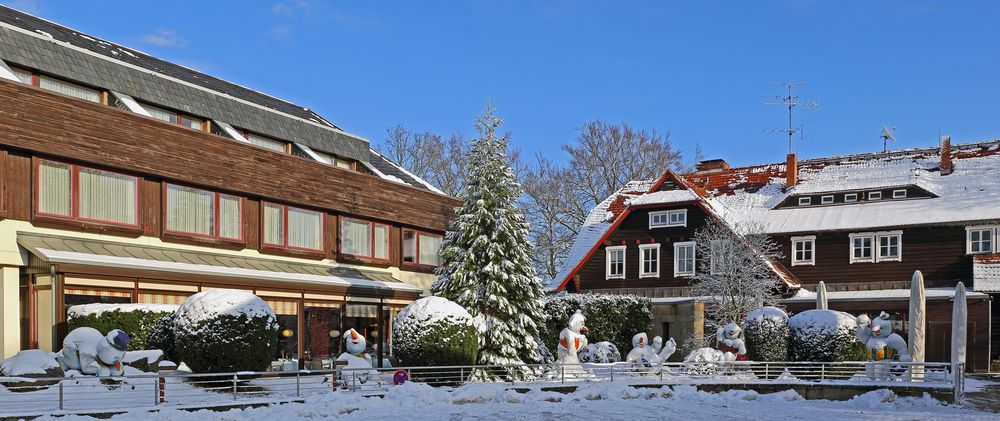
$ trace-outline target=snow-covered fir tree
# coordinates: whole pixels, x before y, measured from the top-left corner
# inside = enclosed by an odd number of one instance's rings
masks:
[[[494,107],[488,103],[485,113],[476,120],[477,139],[473,139],[465,176],[466,187],[459,197],[463,202],[446,235],[441,251],[442,263],[438,279],[432,287],[432,293],[452,300],[465,308],[479,321],[482,339],[476,364],[505,366],[500,370],[480,370],[473,377],[479,379],[505,378],[509,380],[525,379],[536,371],[522,364],[540,363],[536,343],[539,327],[544,318],[540,301],[542,286],[532,265],[528,226],[516,203],[523,192],[506,155],[507,136],[497,136],[497,129],[503,121],[494,115]]]

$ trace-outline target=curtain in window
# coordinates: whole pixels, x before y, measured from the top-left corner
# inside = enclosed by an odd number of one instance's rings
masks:
[[[11,69],[14,75],[23,83],[28,84],[32,84],[32,75],[30,72],[26,72],[18,69]]]
[[[322,214],[318,212],[288,207],[288,246],[309,249],[322,249]]]
[[[247,137],[249,143],[269,149],[281,152],[285,152],[285,145],[283,142],[277,141],[263,137],[252,134],[249,134]]]
[[[100,102],[100,95],[98,91],[73,84],[45,77],[39,79],[39,86],[44,89],[64,94],[94,102]]]
[[[71,167],[68,165],[46,161],[41,161],[39,168],[39,211],[45,213],[67,216],[72,216],[71,183]]]
[[[423,234],[419,235],[420,246],[419,244],[419,264],[428,265],[439,266],[439,250],[442,241],[441,237],[433,235]]]
[[[374,239],[374,258],[386,260],[389,258],[388,253],[388,235],[389,227],[385,225],[376,225],[374,227],[375,238]]]
[[[141,104],[142,107],[153,117],[167,122],[176,123],[178,117],[175,113],[156,107],[146,104]]]
[[[416,263],[416,233],[413,231],[403,230],[403,260],[407,262]]]
[[[79,217],[89,219],[127,224],[137,224],[137,177],[128,176],[94,169],[81,168],[79,172]]]
[[[283,206],[272,204],[265,204],[264,209],[264,243],[271,244],[284,245],[283,236],[284,231],[283,210]]]
[[[214,192],[174,185],[167,185],[167,230],[206,235],[214,235]]]
[[[348,219],[343,219],[342,224],[341,243],[342,253],[363,256],[371,256],[371,242],[370,223]]]
[[[219,236],[232,239],[242,239],[242,217],[241,202],[239,197],[224,195],[219,195]]]

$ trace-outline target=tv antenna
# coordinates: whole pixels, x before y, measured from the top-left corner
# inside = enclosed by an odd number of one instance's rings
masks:
[[[890,129],[883,124],[881,127],[882,129],[882,133],[880,137],[883,141],[883,152],[888,152],[887,145],[888,141],[897,141],[893,133],[898,127],[894,126]]]
[[[764,105],[780,105],[788,108],[788,129],[768,129],[763,131],[770,133],[782,133],[787,134],[788,138],[789,154],[793,154],[793,139],[795,134],[803,132],[804,124],[797,127],[793,125],[793,108],[800,106],[812,108],[818,107],[818,102],[813,100],[800,100],[799,96],[793,93],[795,88],[801,88],[806,82],[771,82],[770,85],[776,85],[787,88],[787,95],[776,95],[777,102],[765,102]],[[805,137],[803,135],[800,139]]]

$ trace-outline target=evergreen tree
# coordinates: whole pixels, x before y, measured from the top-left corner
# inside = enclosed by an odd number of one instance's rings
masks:
[[[481,380],[501,378],[519,380],[529,378],[536,371],[522,364],[540,363],[536,339],[543,317],[541,304],[542,286],[532,265],[528,227],[517,205],[522,192],[506,154],[507,136],[497,137],[497,129],[503,121],[494,115],[494,107],[488,103],[485,113],[477,119],[478,138],[473,139],[465,176],[466,186],[459,197],[463,202],[445,237],[441,253],[443,265],[432,288],[433,293],[453,301],[464,307],[476,318],[481,330],[481,340],[477,365],[503,365],[503,370],[478,370],[473,377]]]

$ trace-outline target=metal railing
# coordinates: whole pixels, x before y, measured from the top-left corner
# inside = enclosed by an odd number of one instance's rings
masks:
[[[306,370],[289,372],[255,372],[192,374],[175,372],[146,374],[109,378],[98,378],[87,376],[24,379],[0,377],[0,416],[26,415],[57,412],[116,412],[121,410],[167,406],[188,408],[290,401],[308,395],[341,391],[374,394],[383,393],[400,380],[424,383],[440,387],[456,387],[473,382],[496,382],[511,387],[541,386],[546,387],[572,386],[592,382],[622,381],[632,385],[725,384],[769,383],[774,384],[824,383],[828,384],[921,387],[954,391],[955,400],[960,400],[964,385],[964,367],[946,363],[796,362],[732,362],[728,363],[670,363],[640,368],[630,363],[559,365],[466,366],[414,367],[371,369]]]

